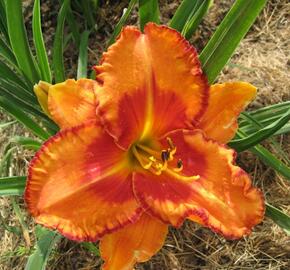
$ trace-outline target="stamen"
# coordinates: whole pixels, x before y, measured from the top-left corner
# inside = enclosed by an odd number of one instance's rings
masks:
[[[143,145],[139,144],[137,144],[137,147],[141,149],[147,153],[153,156],[159,156],[160,152],[156,151],[155,151],[152,149]]]
[[[174,156],[177,150],[177,148],[174,144],[171,138],[167,137],[167,142],[170,147],[166,150],[157,151],[150,148],[141,144],[138,144],[132,147],[133,153],[136,158],[144,169],[148,170],[156,175],[161,175],[162,172],[169,174],[170,176],[183,181],[190,181],[199,179],[199,176],[190,176],[178,175],[183,169],[183,163],[181,159],[178,159],[177,163],[175,168],[170,168],[169,164],[170,161],[174,160]]]
[[[181,159],[180,158],[177,162],[177,168],[172,169],[176,172],[179,172],[183,170],[183,163]]]
[[[199,175],[189,176],[187,176],[181,175],[170,169],[167,169],[167,170],[163,172],[166,173],[170,175],[170,176],[179,180],[181,180],[186,182],[195,181],[193,180],[197,180],[201,177]]]
[[[150,161],[155,162],[157,161],[155,157],[154,156],[150,156],[149,159]]]
[[[166,138],[167,140],[167,142],[171,149],[172,149],[176,148],[174,144],[173,143],[172,139],[168,137]]]

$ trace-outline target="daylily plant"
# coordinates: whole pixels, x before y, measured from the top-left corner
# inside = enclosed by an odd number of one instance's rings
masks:
[[[100,65],[95,67],[97,75],[96,80],[83,79],[67,81],[54,85],[41,82],[34,88],[43,109],[59,126],[61,131],[44,143],[30,164],[25,199],[29,210],[37,222],[49,228],[56,229],[67,238],[78,241],[100,241],[100,251],[104,262],[103,269],[110,270],[133,269],[135,263],[146,261],[160,249],[164,242],[169,225],[180,227],[187,218],[231,239],[236,239],[250,233],[251,229],[264,218],[264,200],[260,191],[252,186],[250,178],[242,169],[235,165],[235,152],[224,145],[236,135],[238,115],[256,95],[256,88],[246,82],[233,82],[209,86],[206,77],[202,72],[196,51],[179,33],[167,27],[148,23],[143,33],[131,26],[124,28],[117,42],[104,53]]]

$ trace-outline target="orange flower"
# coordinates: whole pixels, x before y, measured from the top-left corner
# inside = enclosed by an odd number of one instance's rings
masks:
[[[40,224],[59,231],[68,238],[79,241],[100,241],[101,254],[105,262],[103,269],[110,270],[132,269],[135,263],[146,261],[161,248],[167,233],[167,225],[180,226],[187,219],[197,222],[231,239],[239,238],[250,233],[251,228],[262,220],[264,213],[264,201],[260,191],[251,186],[251,180],[243,170],[235,165],[235,152],[224,145],[233,137],[237,128],[237,116],[255,96],[256,88],[242,81],[209,86],[200,66],[196,51],[179,33],[166,27],[149,23],[142,34],[136,27],[126,27],[117,42],[104,54],[100,66],[96,67],[97,81],[87,79],[75,80],[48,86],[46,106],[50,116],[60,127],[61,131],[46,142],[38,152],[30,165],[25,197],[30,212]]]

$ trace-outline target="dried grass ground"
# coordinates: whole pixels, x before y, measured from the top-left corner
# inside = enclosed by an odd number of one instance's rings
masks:
[[[276,225],[266,217],[263,223],[257,226],[249,237],[236,241],[228,241],[206,229],[194,224],[187,222],[179,230],[171,229],[164,247],[150,262],[138,265],[136,269],[143,270],[187,270],[210,269],[254,269],[258,270],[271,269],[290,269],[290,238]],[[244,80],[252,83],[257,86],[259,90],[257,100],[251,104],[250,109],[289,100],[289,68],[290,32],[289,23],[290,5],[287,0],[271,0],[267,5],[231,60],[219,78],[219,81],[238,80]],[[14,234],[4,229],[3,222],[10,226],[20,227],[19,219],[15,214],[11,205],[11,198],[0,198],[0,270],[18,270],[23,269],[30,250],[22,235]],[[238,163],[252,175],[254,183],[264,191],[267,200],[274,205],[280,207],[290,214],[290,186],[288,182],[262,163],[249,152],[245,152],[239,156]],[[63,239],[52,255],[47,270],[80,270],[99,269],[101,261],[85,249],[79,244]],[[111,5],[104,5],[100,11],[99,34],[91,39],[91,44],[92,51],[90,59],[91,65],[96,62],[114,25],[127,1]],[[219,22],[231,4],[231,0],[217,0],[192,41],[200,51]],[[11,174],[23,175],[32,153],[28,151],[18,150],[14,155],[13,166],[10,170]],[[14,135],[25,134],[22,128],[17,125],[0,131],[0,152],[6,143]],[[175,9],[179,1],[163,0],[161,4],[161,12],[163,16],[163,22],[167,22]],[[289,155],[290,136],[283,136],[276,139],[284,151]],[[29,226],[31,240],[34,241],[33,228],[33,222],[25,215],[25,219]],[[66,66],[75,66],[76,57],[70,57],[66,62]],[[52,33],[53,22],[46,21],[46,27],[48,35]],[[0,118],[6,121],[8,116],[0,112]],[[131,18],[131,23],[136,23],[136,14]],[[23,200],[19,199],[24,213]],[[72,67],[70,74],[75,72]],[[277,148],[271,150],[277,153]],[[51,12],[48,7],[47,12]]]

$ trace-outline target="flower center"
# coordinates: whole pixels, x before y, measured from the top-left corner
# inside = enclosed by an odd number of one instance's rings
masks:
[[[199,176],[186,176],[181,173],[183,169],[183,164],[182,159],[177,159],[175,156],[177,149],[172,140],[168,136],[167,141],[169,147],[160,151],[155,150],[141,143],[136,143],[138,144],[133,145],[132,150],[133,155],[143,169],[147,170],[156,175],[161,175],[163,172],[175,178],[188,181],[191,180],[195,180],[199,179]]]

